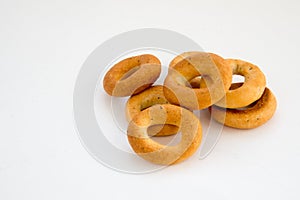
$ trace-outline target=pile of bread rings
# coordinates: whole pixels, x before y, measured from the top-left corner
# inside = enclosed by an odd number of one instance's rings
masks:
[[[273,116],[277,105],[275,96],[266,86],[266,79],[259,67],[248,62],[236,59],[224,59],[216,54],[203,52],[186,52],[177,56],[170,62],[167,75],[163,85],[152,86],[161,74],[161,64],[158,58],[149,54],[139,55],[122,60],[109,69],[103,80],[103,88],[110,96],[121,97],[130,96],[126,104],[126,116],[128,121],[127,138],[133,150],[141,157],[153,163],[163,165],[169,165],[181,162],[193,154],[200,145],[202,137],[202,127],[199,118],[192,114],[194,110],[208,109],[214,120],[227,126],[240,129],[249,129],[257,127],[265,123]],[[153,140],[151,136],[166,136],[173,135],[181,131],[181,141],[174,146],[163,145]],[[244,82],[238,83],[232,83],[233,74],[244,76]]]

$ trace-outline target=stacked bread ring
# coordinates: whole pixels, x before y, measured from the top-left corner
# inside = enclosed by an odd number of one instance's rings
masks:
[[[170,63],[168,72],[163,85],[151,86],[159,77],[161,70],[161,65],[159,59],[152,55],[146,54],[128,58],[117,63],[107,72],[103,80],[104,89],[109,95],[119,97],[130,96],[126,104],[126,117],[129,123],[127,131],[128,141],[134,151],[144,159],[156,164],[167,165],[178,163],[186,159],[194,153],[200,145],[202,137],[202,126],[200,120],[193,114],[193,110],[208,109],[214,120],[227,126],[240,129],[249,129],[257,127],[265,123],[273,116],[277,105],[275,96],[266,86],[266,79],[259,67],[248,62],[235,59],[224,59],[216,54],[203,52],[185,52],[175,57]],[[173,135],[180,131],[182,135],[181,140],[176,146],[163,145],[153,140],[151,136],[166,136]],[[244,83],[232,83],[232,75],[240,75],[245,77]]]

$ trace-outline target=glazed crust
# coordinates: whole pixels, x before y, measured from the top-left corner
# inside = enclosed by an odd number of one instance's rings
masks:
[[[134,151],[140,156],[146,160],[153,163],[163,165],[170,165],[181,162],[189,157],[196,151],[199,146],[201,142],[202,136],[202,127],[200,122],[198,118],[190,111],[186,109],[182,108],[178,106],[167,104],[161,105],[155,105],[148,108],[137,114],[129,124],[127,132],[128,138],[129,143]],[[158,143],[150,138],[147,133],[147,128],[150,126],[164,123],[170,124],[179,127],[182,135],[180,143],[174,146],[168,146]]]
[[[151,86],[151,87],[136,95],[131,96],[128,100],[126,104],[126,117],[129,123],[137,114],[138,114],[143,110],[151,106],[158,104],[167,104],[169,103],[166,99],[163,92],[163,86],[159,85],[155,86]],[[154,125],[149,127],[148,130],[148,134],[151,136],[166,136],[176,134],[178,131],[178,127],[173,125],[167,124],[163,125]]]
[[[121,97],[128,96],[139,93],[152,85],[156,81],[160,74],[161,70],[161,64],[158,58],[152,55],[148,54],[144,54],[137,56],[131,57],[123,60],[114,65],[106,74],[103,80],[104,89],[109,95]]]
[[[231,68],[228,64],[223,58],[215,54],[202,52],[188,52],[184,54],[184,59],[179,58],[172,61],[170,65],[169,72],[164,82],[164,92],[167,100],[173,104],[179,105],[186,108],[193,110],[197,110],[206,108],[217,102],[224,97],[229,88],[231,84],[232,76],[232,72]],[[207,84],[207,88],[192,88],[189,83],[191,80],[200,75],[205,80]]]
[[[260,126],[268,121],[272,117],[275,112],[277,105],[276,99],[272,92],[266,87],[261,98],[249,106],[242,109],[227,109],[216,106],[213,106],[209,109],[213,118],[220,123],[230,127],[241,129],[251,129]],[[243,83],[236,83],[232,85],[240,85]]]

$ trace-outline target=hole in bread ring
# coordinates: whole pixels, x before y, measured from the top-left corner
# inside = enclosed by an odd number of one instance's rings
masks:
[[[216,106],[213,106],[209,109],[213,118],[220,123],[230,127],[242,129],[248,129],[255,128],[263,124],[269,120],[273,115],[276,109],[277,105],[276,99],[272,92],[266,87],[260,99],[246,107],[237,109],[228,109]],[[232,85],[241,85],[241,83],[235,83]]]
[[[210,77],[208,76],[207,76],[204,78],[201,77],[203,76],[198,76],[189,81],[189,84],[188,82],[187,87],[196,88],[205,88],[207,87],[206,82],[208,81],[212,83],[212,81]]]
[[[137,114],[129,124],[127,131],[128,139],[129,143],[134,151],[140,156],[144,159],[153,163],[163,165],[169,165],[173,164],[178,163],[186,159],[194,153],[200,145],[202,137],[202,127],[200,122],[198,118],[190,111],[186,109],[182,108],[178,106],[167,104],[161,105],[155,105],[148,108]],[[178,145],[173,146],[169,146],[163,145],[151,139],[147,133],[147,128],[150,126],[163,123],[170,124],[178,127],[181,132],[181,139]]]
[[[160,74],[161,70],[161,64],[158,58],[152,55],[148,54],[145,54],[137,56],[131,57],[123,60],[114,65],[105,75],[103,81],[103,85],[104,89],[109,95],[121,97],[128,96],[139,93],[152,85],[156,81]]]
[[[177,62],[179,63],[174,64],[169,68],[169,72],[164,82],[164,92],[167,99],[170,103],[182,106],[192,110],[198,110],[206,108],[210,106],[218,101],[225,96],[225,94],[228,90],[231,84],[232,76],[232,71],[230,67],[226,61],[222,58],[216,54],[201,52],[187,52],[185,59],[176,59],[181,61]],[[207,87],[203,88],[192,88],[187,86],[191,80],[200,75],[206,82]]]
[[[126,117],[129,123],[132,119],[132,118],[145,109],[151,106],[158,104],[167,104],[169,103],[166,99],[163,93],[163,86],[159,85],[155,86],[153,86],[136,95],[131,96],[128,100],[126,104]],[[164,125],[160,124],[158,125],[154,125],[149,127],[148,130],[148,134],[151,136],[166,136],[176,134],[178,131],[178,127],[170,124],[166,124]]]

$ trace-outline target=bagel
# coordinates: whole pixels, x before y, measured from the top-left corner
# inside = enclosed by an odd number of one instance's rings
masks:
[[[226,61],[231,67],[233,72],[232,73],[237,75],[241,75],[245,77],[244,83],[239,87],[235,89],[230,89],[226,94],[220,101],[214,104],[221,107],[230,108],[241,108],[249,105],[261,97],[265,89],[266,85],[266,81],[265,76],[258,66],[252,64],[248,62],[236,59],[226,59]]]
[[[133,94],[136,94],[144,90],[152,85],[156,81],[160,74],[161,70],[161,64],[158,58],[152,55],[148,54],[145,54],[137,56],[131,57],[123,60],[114,65],[105,75],[103,81],[103,86],[108,95],[120,97],[129,96]]]
[[[214,105],[209,109],[212,116],[216,121],[230,127],[241,129],[250,129],[255,128],[263,124],[273,117],[272,116],[275,112],[277,105],[276,99],[270,89],[266,88],[265,89],[260,99],[253,103],[249,106],[245,107],[242,109],[228,109],[220,107]],[[240,87],[243,83],[235,83],[232,85],[232,89]]]
[[[197,110],[206,108],[210,106],[218,101],[225,96],[225,94],[228,90],[231,84],[232,76],[232,72],[231,67],[227,64],[223,58],[215,54],[202,52],[190,52],[186,53],[184,59],[177,59],[178,62],[172,65],[169,69],[168,74],[164,82],[164,92],[165,96],[170,103],[178,105],[193,110]],[[207,84],[207,88],[192,88],[189,83],[193,78],[200,76],[205,80]]]
[[[128,126],[127,133],[129,143],[134,151],[141,157],[146,160],[153,163],[163,165],[170,165],[181,162],[189,157],[196,151],[199,146],[201,142],[202,136],[202,127],[200,122],[198,118],[190,111],[181,107],[173,105],[167,104],[161,105],[155,105],[148,108],[137,114],[129,124]],[[162,124],[164,123],[171,124],[178,127],[182,134],[180,143],[174,146],[163,145],[151,139],[147,133],[147,128],[153,125]]]
[[[166,99],[163,93],[163,86],[159,85],[155,86],[152,86],[140,93],[132,96],[129,98],[126,104],[126,117],[129,123],[132,119],[132,118],[145,109],[156,104],[167,104],[169,103]],[[148,134],[151,136],[166,136],[175,134],[179,131],[177,126],[165,124],[166,125],[156,125],[150,126],[148,130]]]

